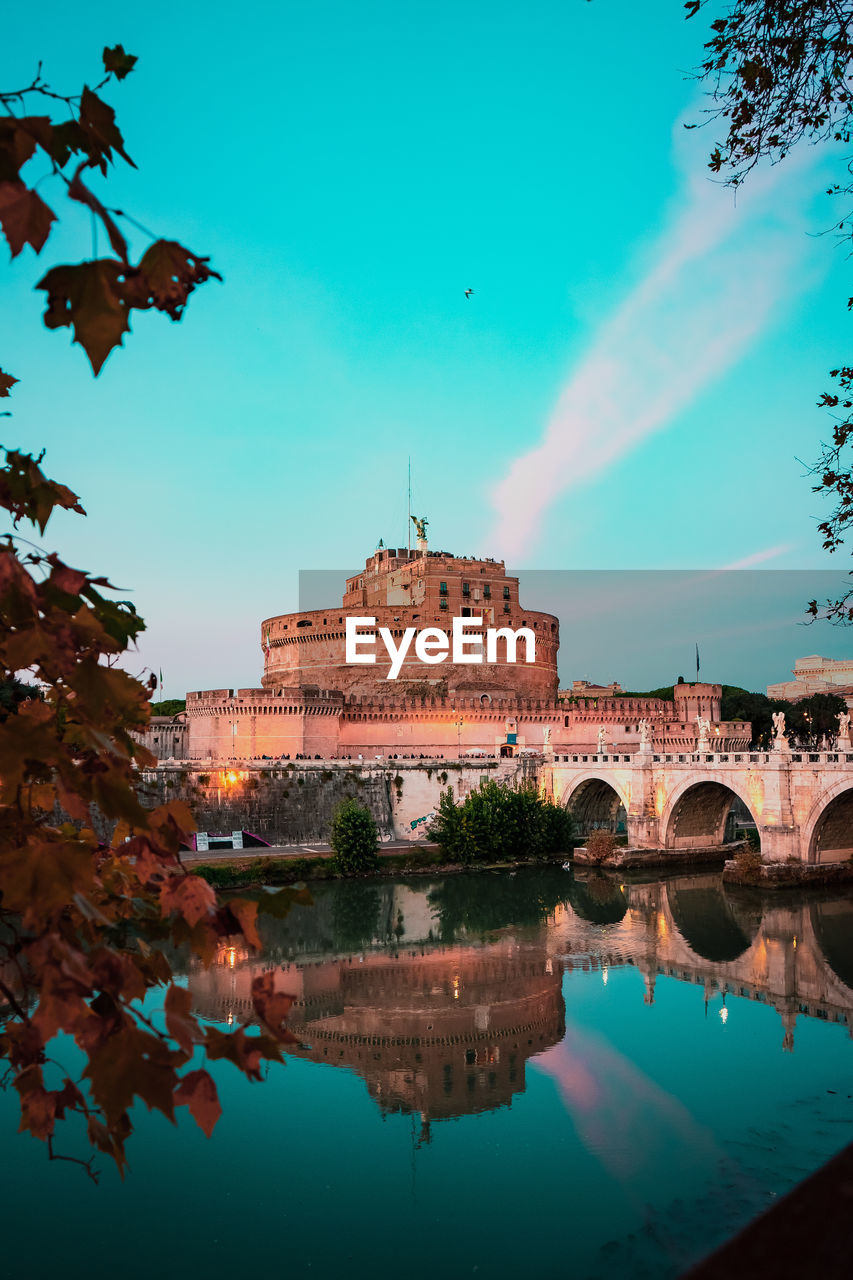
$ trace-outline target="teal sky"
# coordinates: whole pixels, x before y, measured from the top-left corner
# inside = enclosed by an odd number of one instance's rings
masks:
[[[96,381],[67,333],[43,330],[34,283],[49,266],[91,253],[89,217],[46,182],[38,189],[64,220],[38,261],[28,250],[4,271],[2,366],[20,378],[3,441],[47,451],[48,471],[80,492],[90,519],[58,518],[47,539],[74,563],[104,573],[130,592],[150,625],[138,664],[164,668],[168,696],[191,688],[255,684],[260,674],[259,619],[296,606],[297,570],[358,565],[378,542],[406,542],[406,464],[411,455],[415,510],[429,515],[432,544],[458,553],[505,556],[511,568],[711,569],[744,563],[778,569],[825,565],[814,526],[823,513],[796,458],[811,459],[830,423],[814,406],[830,366],[846,358],[846,260],[820,232],[833,218],[818,157],[805,155],[758,179],[738,200],[706,179],[705,156],[717,135],[684,132],[680,122],[702,108],[687,72],[699,60],[705,19],[685,23],[680,2],[641,7],[623,0],[444,3],[160,3],[121,12],[99,0],[74,9],[50,0],[29,14],[20,7],[4,19],[3,87],[27,83],[40,57],[47,77],[67,92],[98,79],[102,45],[120,42],[140,58],[133,76],[108,91],[138,171],[118,170],[105,188],[109,203],[210,257],[226,279],[195,294],[181,324],[144,314]],[[799,652],[844,653],[847,639],[826,627],[797,639],[761,640],[769,680],[783,679]],[[570,637],[563,633],[564,676],[598,674],[572,670]],[[739,672],[707,670],[708,678],[736,680]]]

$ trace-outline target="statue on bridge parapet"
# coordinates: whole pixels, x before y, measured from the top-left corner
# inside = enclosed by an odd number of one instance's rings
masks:
[[[606,732],[604,726],[601,726],[598,731],[597,740],[597,754],[602,755],[607,754],[606,737]]]
[[[773,751],[788,751],[788,742],[785,730],[785,712],[778,711],[773,713],[772,718],[774,733]]]
[[[648,753],[651,749],[651,725],[648,720],[642,719],[639,723],[640,746],[639,749],[641,753]]]
[[[696,718],[698,733],[697,751],[706,753],[710,751],[710,742],[709,738],[711,726],[710,720],[699,713]]]
[[[847,751],[853,749],[850,731],[851,721],[850,712],[846,710],[837,714],[838,728],[838,748]]]

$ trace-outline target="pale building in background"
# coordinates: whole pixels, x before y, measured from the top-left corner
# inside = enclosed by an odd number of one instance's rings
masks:
[[[845,697],[848,707],[853,706],[853,659],[829,659],[816,655],[795,659],[792,680],[766,686],[768,698],[797,701],[818,693],[831,693]]]

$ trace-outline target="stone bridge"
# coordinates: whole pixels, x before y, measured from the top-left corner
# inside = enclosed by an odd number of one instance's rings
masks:
[[[726,893],[718,873],[670,877],[643,883],[623,884],[589,871],[574,882],[570,901],[574,920],[561,916],[568,930],[550,929],[547,944],[566,969],[634,965],[646,981],[646,1003],[654,1003],[657,979],[664,976],[703,987],[706,1000],[719,993],[775,1006],[783,1022],[783,1048],[792,1050],[794,1026],[800,1015],[847,1026],[853,1036],[853,905],[849,900],[782,894],[770,899]],[[607,954],[590,947],[578,926],[578,920],[607,925]]]
[[[762,855],[768,860],[781,861],[791,858],[811,863],[847,860],[853,853],[853,752],[746,751],[742,752],[663,754],[644,749],[630,754],[586,754],[545,756],[539,773],[545,791],[574,813],[580,831],[626,829],[631,848],[681,851],[724,844],[728,815],[737,799],[743,803],[760,835]]]

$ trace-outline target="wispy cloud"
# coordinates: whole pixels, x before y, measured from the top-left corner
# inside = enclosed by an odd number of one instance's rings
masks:
[[[753,552],[724,567],[720,572],[726,572],[732,570],[745,570],[766,562],[786,553],[792,549],[789,544],[781,544]]]
[[[780,306],[810,281],[805,265],[810,249],[806,211],[815,184],[803,176],[816,163],[810,152],[752,177],[735,204],[729,190],[707,180],[695,133],[678,140],[685,177],[679,208],[649,254],[647,271],[601,327],[562,391],[539,443],[513,461],[491,495],[498,518],[489,545],[498,545],[504,558],[517,560],[532,548],[548,508],[567,491],[590,480],[672,421],[710,383],[737,362],[778,313]]]

